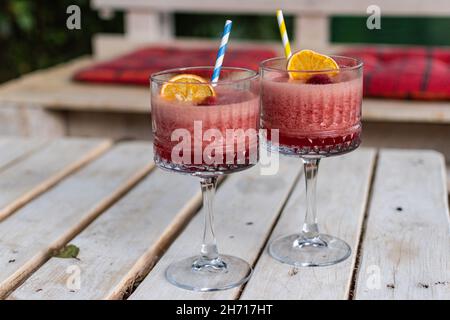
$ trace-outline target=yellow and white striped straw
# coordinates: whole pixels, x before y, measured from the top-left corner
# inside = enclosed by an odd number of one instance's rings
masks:
[[[291,54],[291,50],[289,40],[286,29],[286,27],[283,15],[282,10],[278,9],[276,12],[279,28],[282,41],[285,53],[286,59],[290,58]]]

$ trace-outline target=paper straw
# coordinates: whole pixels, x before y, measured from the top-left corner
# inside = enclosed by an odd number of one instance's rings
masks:
[[[291,50],[289,40],[287,33],[284,19],[283,15],[282,10],[277,10],[276,12],[279,28],[282,41],[286,58],[290,58],[291,54]]]
[[[225,24],[222,36],[220,45],[217,56],[213,73],[212,78],[212,83],[217,83],[219,79],[221,69],[223,62],[224,57],[230,33],[232,24],[232,20],[227,20]]]

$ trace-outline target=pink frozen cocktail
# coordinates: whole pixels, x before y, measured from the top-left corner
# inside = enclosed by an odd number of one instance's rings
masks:
[[[254,92],[246,90],[245,91],[219,87],[215,90],[216,96],[197,103],[174,101],[169,101],[159,96],[153,97],[152,106],[155,158],[159,165],[165,168],[184,172],[201,174],[207,172],[217,172],[226,173],[239,170],[255,164],[258,158],[258,140],[257,131],[259,127],[259,96]]]
[[[354,72],[343,71],[335,76],[331,77],[324,73],[313,74],[308,80],[292,80],[286,72],[279,72],[270,70],[263,70],[262,91],[262,128],[268,129],[267,136],[268,144],[272,146],[272,129],[279,129],[279,145],[276,149],[285,154],[300,155],[324,156],[351,151],[360,145],[361,122],[362,81],[361,72]],[[275,67],[279,62],[274,60],[271,67]]]
[[[306,209],[304,222],[300,232],[275,239],[269,246],[269,253],[278,261],[296,266],[325,266],[335,264],[348,258],[351,252],[350,246],[344,241],[331,235],[320,233],[316,216],[316,185],[319,163],[322,158],[349,152],[357,148],[361,141],[361,110],[363,86],[362,79],[363,66],[359,60],[347,57],[328,56],[307,49],[291,54],[289,59],[277,58],[264,61],[261,65],[262,82],[261,97],[261,126],[266,132],[266,143],[271,150],[287,155],[300,157],[303,161],[306,199],[305,203]],[[320,201],[329,201],[324,196]]]
[[[202,246],[199,255],[182,259],[171,264],[166,271],[167,280],[181,288],[197,291],[209,291],[222,290],[238,286],[246,282],[252,273],[252,268],[247,262],[235,256],[219,254],[213,228],[213,199],[219,175],[231,173],[249,168],[257,163],[259,147],[258,133],[260,120],[260,79],[257,72],[241,68],[221,67],[219,80],[214,67],[192,67],[162,71],[151,76],[152,128],[154,136],[154,158],[156,165],[160,168],[174,172],[187,174],[199,177],[203,199],[203,211],[205,215]]]

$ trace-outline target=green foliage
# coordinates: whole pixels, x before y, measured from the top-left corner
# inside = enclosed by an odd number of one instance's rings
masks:
[[[1,0],[0,5],[0,82],[40,68],[45,68],[63,62],[91,51],[91,38],[93,34],[100,32],[122,32],[123,24],[121,14],[110,21],[103,21],[98,17],[96,12],[92,11],[88,0]],[[67,6],[77,4],[81,10],[81,30],[67,30],[66,25],[66,20],[69,16],[66,12]]]
[[[332,41],[350,43],[375,43],[398,44],[427,45],[450,45],[450,18],[446,18],[440,17],[436,18],[414,17],[381,17],[381,30],[370,30],[366,28],[366,17],[336,17],[332,19],[331,30],[331,35]]]
[[[53,256],[59,258],[69,259],[70,258],[74,258],[76,259],[79,253],[80,249],[76,246],[72,244],[68,244],[56,252],[55,252]]]
[[[196,37],[219,38],[222,32],[225,21],[225,17],[233,21],[231,37],[238,39],[261,40],[278,40],[280,36],[277,22],[275,16],[259,15],[210,15],[188,14],[178,14],[175,16],[176,24],[176,32],[177,36],[186,37]],[[285,17],[288,34],[292,34],[293,26],[293,19],[290,17]]]

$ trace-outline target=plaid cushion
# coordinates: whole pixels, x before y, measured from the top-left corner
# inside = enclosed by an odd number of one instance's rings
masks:
[[[438,100],[450,100],[450,49],[440,48],[413,47],[397,48],[371,47],[366,47],[347,51],[340,54],[360,58],[364,63],[364,92],[365,96],[388,98],[409,99]]]
[[[207,66],[214,65],[217,53],[217,49],[184,49],[169,47],[150,47],[137,50],[131,53],[103,63],[96,64],[85,69],[78,71],[74,76],[74,80],[81,81],[103,83],[110,83],[144,85],[149,85],[149,78],[152,73],[168,69],[190,66]],[[227,51],[224,62],[224,66],[235,67],[241,67],[256,70],[257,72],[260,61],[277,56],[275,51],[260,49],[231,49]]]

